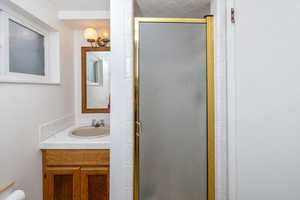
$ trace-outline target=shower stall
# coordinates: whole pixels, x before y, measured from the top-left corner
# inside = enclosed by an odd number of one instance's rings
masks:
[[[134,194],[135,200],[214,200],[215,196],[214,157],[214,77],[213,54],[213,16],[208,16],[204,19],[172,18],[136,18],[135,23],[135,131],[135,160]]]

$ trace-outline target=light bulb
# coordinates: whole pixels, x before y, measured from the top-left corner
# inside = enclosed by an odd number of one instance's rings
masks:
[[[109,37],[109,33],[105,31],[105,32],[102,33],[102,35],[104,39],[108,39]]]
[[[98,37],[96,30],[92,28],[89,28],[85,29],[84,33],[84,37],[87,41],[92,42],[90,41],[95,41],[99,38]]]

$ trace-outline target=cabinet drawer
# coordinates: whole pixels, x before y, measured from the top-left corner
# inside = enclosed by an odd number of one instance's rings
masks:
[[[109,150],[45,150],[43,151],[44,161],[46,166],[72,166],[76,165],[81,166],[108,166],[109,164]]]

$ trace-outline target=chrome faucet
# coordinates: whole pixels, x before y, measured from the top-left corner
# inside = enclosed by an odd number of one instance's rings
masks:
[[[96,121],[98,120],[94,119],[92,121],[92,127],[98,128],[101,127],[105,127],[105,125],[104,120]]]

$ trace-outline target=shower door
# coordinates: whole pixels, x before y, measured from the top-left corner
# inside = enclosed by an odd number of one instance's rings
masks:
[[[167,19],[137,18],[135,34],[136,65],[135,70],[135,145],[135,200],[214,200],[214,141],[213,90],[212,37],[212,16],[205,19]]]

